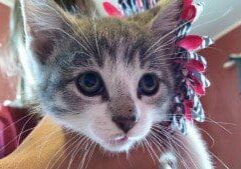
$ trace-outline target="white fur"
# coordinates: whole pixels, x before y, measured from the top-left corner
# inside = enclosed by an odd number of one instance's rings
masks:
[[[166,169],[176,169],[177,165],[177,159],[174,153],[172,152],[167,152],[163,154],[162,154],[160,158],[160,162],[161,168]]]
[[[187,122],[187,133],[186,135],[182,135],[182,134],[178,132],[174,133],[174,136],[176,140],[178,140],[177,144],[180,144],[177,146],[175,146],[175,150],[171,150],[167,153],[165,153],[160,157],[161,169],[169,169],[170,167],[169,163],[175,164],[173,169],[177,168],[178,169],[212,169],[214,168],[212,162],[211,158],[208,152],[206,145],[201,137],[200,133],[195,125],[189,122]]]

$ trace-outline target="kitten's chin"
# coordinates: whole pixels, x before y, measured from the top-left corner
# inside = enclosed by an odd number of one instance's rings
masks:
[[[103,150],[109,151],[115,153],[127,152],[134,146],[135,142],[135,141],[128,138],[123,138],[123,139],[115,141],[103,142],[99,144],[105,149]]]

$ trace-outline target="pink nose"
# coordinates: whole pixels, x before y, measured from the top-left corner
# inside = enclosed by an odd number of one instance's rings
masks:
[[[127,117],[123,116],[113,116],[112,121],[115,122],[118,127],[126,133],[133,128],[137,121],[137,119],[136,115],[131,116]]]

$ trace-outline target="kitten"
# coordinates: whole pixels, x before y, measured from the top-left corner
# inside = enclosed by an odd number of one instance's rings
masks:
[[[34,81],[34,88],[37,93],[37,98],[44,113],[52,117],[56,122],[89,138],[100,145],[104,150],[117,153],[130,150],[154,133],[158,141],[166,147],[166,151],[160,158],[161,168],[188,168],[213,169],[212,164],[205,146],[195,126],[188,123],[187,135],[182,135],[177,131],[172,134],[165,127],[158,124],[170,120],[170,108],[175,80],[171,67],[171,61],[175,56],[175,37],[182,6],[181,0],[173,1],[164,8],[157,8],[133,17],[125,18],[99,18],[77,17],[66,13],[52,1],[42,0],[21,0],[25,28],[27,56],[25,58],[25,69],[31,71]]]

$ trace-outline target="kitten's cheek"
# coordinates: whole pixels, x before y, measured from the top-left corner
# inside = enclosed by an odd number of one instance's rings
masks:
[[[150,114],[151,113],[147,111],[142,113],[141,114],[140,119],[136,125],[134,127],[128,134],[128,136],[132,137],[137,141],[138,141],[146,137],[149,133],[151,129],[152,124],[152,120]]]
[[[95,116],[95,119],[92,119],[92,125],[90,127],[91,131],[90,131],[94,138],[98,140],[102,140],[103,141],[108,140],[115,136],[116,135],[121,133],[121,132],[118,128],[118,127],[114,125],[107,113],[102,113],[100,116],[100,112],[99,114]]]

